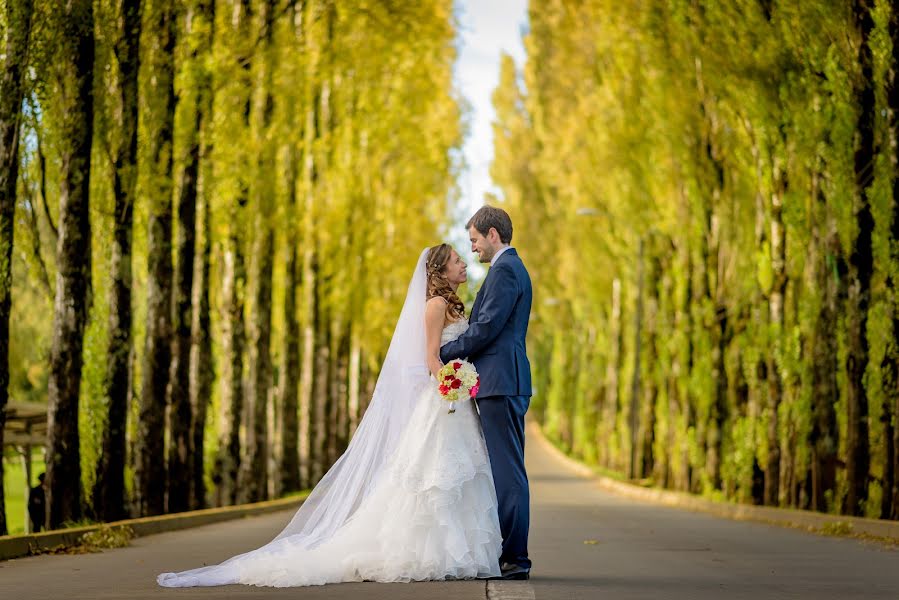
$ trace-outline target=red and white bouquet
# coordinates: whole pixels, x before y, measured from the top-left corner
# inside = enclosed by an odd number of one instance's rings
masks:
[[[444,400],[450,402],[450,409],[447,414],[455,413],[455,402],[469,398],[474,399],[478,392],[480,382],[478,372],[472,364],[465,360],[457,359],[445,364],[438,373],[438,390]]]

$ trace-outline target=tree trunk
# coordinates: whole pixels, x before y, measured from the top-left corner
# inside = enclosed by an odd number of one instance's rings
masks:
[[[892,203],[889,235],[892,244],[886,286],[892,313],[891,322],[891,334],[888,338],[881,366],[884,398],[884,432],[885,442],[883,499],[881,506],[881,518],[899,519],[899,279],[896,275],[899,271],[899,177],[893,177],[892,188]],[[887,99],[890,109],[890,138],[892,146],[891,164],[895,170],[899,164],[899,152],[896,147],[899,140],[899,81],[893,69],[890,73]],[[894,7],[889,29],[892,46],[892,65],[899,65],[899,12]]]
[[[783,383],[775,354],[777,351],[774,347],[783,336],[784,324],[784,305],[787,282],[786,267],[786,235],[782,216],[784,195],[786,191],[786,181],[783,165],[774,164],[774,179],[770,209],[770,257],[773,280],[772,288],[769,295],[769,320],[772,347],[768,349],[767,366],[768,398],[767,406],[769,419],[767,433],[768,453],[765,471],[765,504],[775,506],[780,503],[780,472],[781,452],[779,434],[778,414],[783,392]]]
[[[709,277],[714,279],[710,283],[710,295],[714,303],[713,347],[713,377],[715,384],[715,392],[707,440],[707,445],[710,462],[709,470],[713,488],[720,490],[722,486],[721,467],[723,459],[723,445],[725,434],[725,425],[729,420],[727,399],[728,379],[725,361],[727,348],[730,342],[731,333],[729,328],[728,309],[726,298],[726,287],[723,274],[724,265],[722,243],[722,220],[719,214],[713,214],[709,225],[710,251]],[[719,207],[722,203],[721,199],[725,186],[725,168],[722,162],[716,140],[715,144],[710,144],[712,148],[710,155],[715,176],[715,184],[713,196],[713,204]],[[715,121],[714,132],[719,127]]]
[[[82,515],[82,492],[78,420],[79,397],[83,360],[83,336],[91,301],[91,236],[89,203],[91,150],[93,133],[93,71],[95,50],[92,0],[71,0],[62,8],[59,56],[66,58],[59,63],[61,113],[63,121],[59,143],[61,155],[59,229],[57,248],[57,271],[53,334],[48,385],[48,445],[46,474],[48,521],[49,528],[57,528],[67,521],[78,521]]]
[[[274,239],[274,191],[270,183],[274,174],[270,172],[275,160],[274,145],[268,140],[273,110],[272,81],[274,65],[274,50],[272,46],[275,3],[269,0],[261,3],[261,16],[262,30],[260,34],[263,57],[259,64],[259,83],[254,111],[258,158],[253,184],[254,228],[251,281],[253,289],[249,370],[247,468],[246,485],[241,487],[248,501],[255,502],[266,498],[268,494],[268,467],[269,445],[268,418],[268,397],[271,384],[271,310]]]
[[[873,250],[872,241],[874,225],[870,204],[867,198],[868,177],[875,157],[874,123],[875,101],[873,70],[873,57],[869,42],[874,26],[872,15],[866,0],[856,0],[853,6],[856,24],[860,34],[859,63],[861,68],[860,87],[856,92],[858,105],[857,142],[854,160],[857,191],[855,197],[855,214],[857,233],[849,258],[849,278],[846,316],[847,336],[846,372],[847,376],[847,416],[846,463],[848,488],[843,512],[853,515],[863,515],[867,498],[870,461],[868,431],[868,401],[864,381],[869,359],[869,344],[867,336],[867,324],[873,269]]]
[[[349,336],[347,330],[341,329],[337,333],[338,337],[335,346],[336,356],[332,357],[331,401],[335,404],[334,417],[334,426],[331,437],[333,441],[333,449],[328,461],[332,464],[343,454],[348,445],[349,422],[348,417],[348,386]]]
[[[192,341],[193,280],[195,267],[196,237],[196,222],[200,160],[200,133],[204,126],[205,113],[201,105],[201,82],[191,76],[185,89],[179,91],[179,103],[187,107],[184,128],[185,154],[181,161],[177,207],[178,228],[175,243],[176,262],[172,310],[172,358],[168,391],[169,444],[168,461],[168,512],[181,512],[190,509],[190,491],[192,480],[192,412],[190,390],[190,360]],[[203,27],[204,7],[200,6],[186,12],[185,35],[191,41],[192,52],[185,68],[196,70],[201,69],[199,62],[206,59],[204,50],[210,41],[194,42],[198,27]]]
[[[314,361],[312,391],[312,406],[310,428],[310,442],[311,484],[316,484],[328,469],[328,457],[327,448],[329,433],[328,429],[329,386],[328,369],[330,358],[330,336],[329,317],[325,304],[323,286],[320,280],[320,270],[316,258],[312,268],[313,276],[316,281],[315,287],[314,326]]]
[[[106,375],[103,387],[108,405],[107,420],[93,493],[93,510],[100,520],[113,521],[125,518],[125,477],[127,416],[129,400],[132,341],[132,247],[133,211],[136,198],[138,135],[138,102],[142,6],[140,0],[122,0],[119,5],[118,36],[115,46],[116,61],[118,65],[117,87],[120,116],[115,128],[118,138],[113,159],[113,187],[115,207],[114,236],[110,262],[111,274]]]
[[[351,325],[352,329],[350,336],[350,352],[348,380],[348,415],[349,423],[348,438],[351,439],[355,432],[361,417],[360,407],[361,383],[361,350],[359,337],[357,331],[357,325]]]
[[[135,476],[136,505],[140,516],[158,515],[165,511],[166,470],[165,455],[165,418],[167,389],[171,362],[172,311],[172,152],[175,105],[174,82],[175,10],[173,0],[154,0],[147,3],[148,27],[141,38],[152,51],[148,53],[147,105],[147,161],[149,188],[147,195],[149,202],[147,321],[137,446],[138,461]]]
[[[619,379],[622,351],[621,282],[616,278],[612,284],[612,295],[611,318],[609,337],[611,344],[611,350],[607,365],[605,379],[606,392],[600,417],[600,424],[597,429],[598,433],[597,447],[600,464],[608,468],[612,468],[611,443],[611,437],[614,433],[618,410],[619,394]]]
[[[675,328],[679,332],[682,341],[676,350],[678,364],[676,370],[679,374],[677,390],[677,411],[686,430],[693,426],[695,417],[693,408],[692,393],[689,385],[690,377],[693,367],[692,323],[691,319],[690,306],[693,301],[692,266],[689,243],[684,240],[678,250],[678,258],[680,274],[683,279],[684,290],[675,314]],[[677,475],[674,486],[681,491],[690,491],[692,487],[692,469],[689,450],[689,441],[684,436],[682,431],[681,444],[676,448],[672,448],[672,453],[677,452]]]
[[[246,475],[241,490],[247,501],[255,502],[266,498],[268,486],[267,464],[268,458],[268,392],[270,387],[271,373],[270,341],[271,335],[271,317],[273,232],[270,225],[263,224],[269,218],[257,216],[255,230],[256,235],[253,254],[253,300],[251,316],[251,332],[248,375],[249,381],[247,402],[248,406]]]
[[[726,401],[727,382],[724,361],[727,315],[720,273],[721,234],[719,217],[715,209],[721,205],[721,197],[725,182],[725,171],[718,146],[719,131],[720,127],[715,100],[706,90],[702,61],[697,58],[695,64],[697,91],[699,98],[698,112],[702,117],[702,131],[698,140],[697,161],[700,166],[700,177],[701,233],[699,237],[701,259],[698,296],[701,303],[702,318],[705,326],[696,334],[705,336],[712,355],[712,368],[711,377],[714,383],[714,394],[709,403],[707,422],[698,423],[697,437],[705,451],[705,474],[712,489],[720,489],[723,434],[727,406]]]
[[[758,136],[755,132],[751,121],[746,118],[745,123],[751,138],[751,153],[755,164],[756,178],[754,239],[757,248],[771,247],[768,238],[770,232],[766,208],[767,204],[765,196],[766,182],[765,167]],[[756,386],[750,386],[748,397],[747,414],[751,429],[751,438],[754,444],[758,443],[761,434],[758,429],[769,388],[768,381],[768,359],[764,352],[759,352],[754,364]],[[761,301],[752,303],[749,310],[751,327],[755,330],[754,341],[766,348],[769,344],[768,336],[770,313],[770,301],[766,302],[768,291],[760,287],[758,297]],[[752,459],[752,476],[750,492],[753,504],[760,505],[765,504],[766,474],[761,466],[759,457],[753,454]]]
[[[839,437],[835,408],[835,404],[839,396],[839,388],[837,380],[838,364],[838,353],[837,340],[832,331],[833,325],[838,321],[837,290],[838,282],[824,257],[819,255],[815,259],[816,282],[818,289],[823,291],[822,306],[816,320],[814,337],[811,342],[811,353],[814,388],[812,395],[813,418],[809,441],[812,450],[811,463],[811,509],[826,512],[830,510],[827,500],[829,495],[831,503],[836,490],[836,468]],[[839,243],[834,226],[822,238],[831,261],[839,255]]]
[[[315,196],[318,174],[318,167],[314,150],[319,136],[319,120],[317,116],[319,90],[317,81],[317,62],[310,58],[316,55],[316,45],[311,26],[315,20],[316,2],[306,2],[303,7],[302,26],[302,41],[308,61],[306,69],[303,94],[304,117],[302,152],[302,189],[304,194],[301,236],[303,246],[302,263],[302,291],[301,312],[303,316],[299,395],[299,443],[301,488],[311,487],[315,482],[316,469],[314,465],[316,460],[314,419],[315,389],[316,385],[315,368],[317,297],[316,263]]]
[[[300,241],[297,222],[301,214],[297,207],[297,196],[299,157],[298,149],[306,132],[301,129],[296,137],[289,141],[286,185],[288,194],[286,207],[284,260],[285,264],[285,296],[284,311],[285,333],[283,343],[282,362],[283,383],[281,387],[282,423],[281,440],[281,493],[289,493],[302,489],[301,456],[303,450],[299,401],[301,392],[300,380],[301,376],[301,331],[298,317],[299,259],[298,249]],[[306,28],[305,15],[297,12],[303,7],[292,4],[288,18],[295,24],[295,34],[298,44],[303,45]],[[297,96],[290,95],[287,116],[290,131],[297,131],[298,112],[304,103],[296,101]]]
[[[223,351],[222,404],[223,414],[216,470],[220,483],[219,496],[223,504],[232,504],[238,501],[238,481],[241,463],[240,431],[244,412],[244,389],[243,385],[244,355],[246,345],[244,315],[246,272],[242,231],[248,197],[248,186],[245,175],[238,176],[238,191],[229,211],[229,229],[223,277],[223,294],[225,298],[227,318],[224,325],[225,341]],[[241,124],[244,135],[249,133],[251,106],[251,49],[240,47],[235,54],[236,65],[243,70],[239,90],[243,107]],[[239,40],[244,44],[249,44],[251,15],[250,0],[241,0],[235,7],[235,25]]]
[[[33,0],[19,0],[5,3],[4,20],[8,28],[6,37],[4,70],[0,79],[0,452],[4,448],[3,433],[5,425],[5,411],[8,400],[9,372],[9,323],[11,308],[12,284],[12,253],[14,242],[14,223],[19,160],[19,131],[24,93],[22,77],[27,65],[27,54],[30,36],[33,11]],[[4,469],[0,463],[0,536],[8,534],[5,512]]]
[[[653,448],[656,424],[655,419],[659,385],[656,374],[659,357],[658,346],[660,339],[659,325],[660,321],[659,300],[659,289],[661,273],[661,262],[656,255],[657,244],[649,244],[649,267],[645,289],[648,294],[648,301],[644,307],[645,337],[644,350],[645,354],[642,393],[642,401],[639,417],[637,468],[636,477],[641,478],[651,476],[655,469]]]
[[[716,317],[713,353],[713,376],[715,384],[715,396],[711,408],[710,423],[707,432],[707,459],[710,482],[714,489],[722,489],[721,469],[723,458],[723,445],[725,434],[725,427],[729,421],[727,394],[729,384],[725,362],[728,345],[730,341],[730,334],[727,307],[722,295],[716,295]]]
[[[207,506],[204,470],[205,442],[205,432],[208,407],[211,400],[215,369],[212,352],[212,337],[210,313],[210,272],[211,238],[212,234],[210,205],[212,196],[208,188],[210,184],[210,169],[205,168],[201,177],[200,187],[202,202],[202,209],[200,213],[200,249],[197,259],[194,287],[194,304],[196,308],[193,315],[192,334],[193,345],[191,352],[190,383],[191,404],[193,413],[192,422],[192,439],[191,476],[193,482],[191,488],[191,510],[201,509]],[[205,157],[209,156],[204,148],[201,160],[205,162]]]
[[[706,451],[707,471],[712,488],[718,490],[722,489],[722,480],[721,471],[723,459],[723,445],[725,434],[725,427],[729,420],[727,397],[729,384],[725,360],[728,346],[732,335],[730,327],[726,294],[721,272],[722,253],[720,223],[718,216],[714,215],[709,227],[710,231],[709,277],[714,279],[710,282],[710,299],[714,307],[714,319],[711,330],[712,344],[712,376],[714,383],[714,397],[711,404],[708,428],[706,432]],[[720,191],[723,186],[723,181],[719,180],[716,190],[715,204],[720,203]],[[718,176],[723,178],[723,168],[716,163]]]
[[[232,206],[229,238],[224,258],[224,269],[222,289],[226,307],[223,328],[224,339],[223,350],[224,361],[221,382],[221,404],[223,414],[218,454],[215,471],[219,480],[219,503],[226,505],[236,503],[238,474],[240,463],[240,430],[243,408],[243,366],[245,339],[243,290],[246,277],[238,222],[239,206]]]
[[[316,289],[317,284],[315,270],[314,231],[312,211],[314,207],[314,160],[311,148],[311,126],[314,122],[313,111],[310,107],[307,111],[306,143],[304,145],[304,177],[305,203],[303,220],[302,307],[304,318],[302,334],[301,370],[299,392],[300,415],[299,434],[301,469],[301,487],[306,488],[314,484],[315,470],[313,466],[315,459],[313,413],[315,386],[315,375]]]
[[[308,233],[302,237],[306,241],[303,253],[303,280],[302,289],[303,299],[302,303],[304,318],[301,343],[299,393],[299,435],[300,481],[301,488],[310,488],[313,484],[313,470],[312,466],[314,457],[312,415],[314,379],[313,373],[314,361],[314,292],[315,282],[312,270],[312,251],[308,235],[312,230],[304,226],[304,230]],[[312,194],[307,191],[307,207],[309,205]],[[304,222],[310,218],[308,214],[304,218]]]
[[[337,439],[339,435],[339,421],[340,399],[337,394],[337,367],[339,359],[337,337],[339,328],[334,324],[329,324],[329,338],[328,359],[326,377],[326,416],[325,463],[324,471],[337,460]]]
[[[244,214],[245,197],[242,189],[230,208],[229,233],[224,260],[223,290],[226,306],[226,317],[223,326],[224,340],[223,349],[224,361],[222,377],[222,407],[223,415],[218,457],[216,461],[216,472],[219,478],[219,496],[222,504],[235,504],[238,500],[238,484],[241,462],[241,443],[240,434],[244,411],[244,358],[246,343],[246,334],[244,322],[246,275],[241,225]]]
[[[675,345],[671,343],[676,315],[676,304],[674,288],[673,260],[675,256],[675,246],[671,238],[667,238],[660,255],[663,261],[661,267],[661,279],[659,287],[659,317],[663,324],[659,328],[659,335],[666,336],[657,342],[660,348],[666,348],[667,362],[659,383],[659,391],[664,390],[666,404],[662,407],[665,415],[665,429],[658,434],[664,434],[663,452],[654,459],[657,484],[669,489],[674,486],[672,467],[675,450],[675,420],[677,413],[677,376],[674,370],[676,363]]]
[[[630,479],[636,479],[638,470],[637,466],[639,441],[638,434],[640,417],[639,400],[641,384],[642,369],[641,365],[643,350],[644,303],[645,285],[645,240],[642,236],[638,245],[637,268],[637,294],[634,318],[634,365],[631,384],[629,414],[629,444],[630,454],[628,474]]]
[[[192,451],[190,459],[190,467],[192,482],[190,493],[191,509],[205,508],[207,504],[204,472],[205,432],[208,405],[211,401],[214,371],[210,314],[210,272],[212,229],[211,225],[212,181],[211,154],[212,150],[211,127],[213,120],[213,91],[211,70],[197,63],[199,71],[197,79],[196,100],[198,130],[195,142],[200,145],[198,161],[197,195],[200,206],[197,233],[198,252],[194,262],[193,304],[190,364],[190,401],[192,413]],[[215,0],[198,0],[193,18],[201,38],[196,61],[204,65],[212,53],[215,31]]]
[[[192,411],[190,401],[190,366],[194,262],[195,256],[197,185],[199,151],[198,144],[192,142],[189,156],[180,177],[181,185],[177,211],[178,219],[176,246],[177,259],[173,291],[172,356],[169,388],[169,402],[168,418],[169,422],[168,483],[168,512],[180,512],[190,509],[191,459],[192,451],[191,444]],[[200,127],[199,113],[191,127]]]
[[[300,331],[297,317],[298,253],[298,241],[296,222],[296,176],[294,152],[291,150],[288,168],[287,187],[288,192],[285,251],[285,291],[284,314],[285,331],[283,353],[281,400],[283,414],[282,427],[282,439],[281,488],[283,493],[290,493],[300,489],[298,401],[300,369]]]

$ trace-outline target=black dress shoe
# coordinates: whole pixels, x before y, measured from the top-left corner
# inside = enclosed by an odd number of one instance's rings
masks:
[[[504,574],[501,578],[502,580],[513,581],[511,580],[521,581],[525,581],[529,580],[529,575],[528,571],[524,570],[523,571],[514,573]]]
[[[512,565],[504,564],[501,568],[501,579],[506,580],[529,580],[529,569],[513,564]]]

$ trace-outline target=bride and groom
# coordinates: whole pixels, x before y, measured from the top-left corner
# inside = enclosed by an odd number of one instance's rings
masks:
[[[491,267],[466,321],[457,289],[466,279],[466,264],[447,243],[422,251],[370,403],[345,453],[319,482],[284,530],[269,544],[216,565],[157,576],[158,584],[168,587],[214,586],[238,583],[282,587],[357,581],[397,582],[477,578],[528,579],[531,563],[528,557],[529,491],[524,462],[524,418],[532,390],[525,340],[532,299],[531,279],[511,243],[512,222],[504,210],[484,205],[467,223],[473,251]],[[463,402],[449,415],[434,378],[446,361],[468,357],[481,375],[477,402]]]

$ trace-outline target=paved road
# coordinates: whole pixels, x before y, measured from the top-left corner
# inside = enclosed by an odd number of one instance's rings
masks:
[[[200,598],[419,599],[437,600],[598,599],[722,599],[803,598],[816,599],[899,599],[899,552],[871,543],[825,537],[763,525],[723,520],[714,517],[636,503],[607,494],[571,472],[540,444],[530,443],[527,456],[532,488],[531,554],[535,565],[530,583],[477,581],[404,584],[359,583],[296,589],[262,589],[241,586],[170,591],[155,586],[155,574],[221,560],[269,541],[289,519],[290,513],[280,513],[138,539],[128,548],[88,555],[32,557],[0,563],[0,599],[165,599]]]

